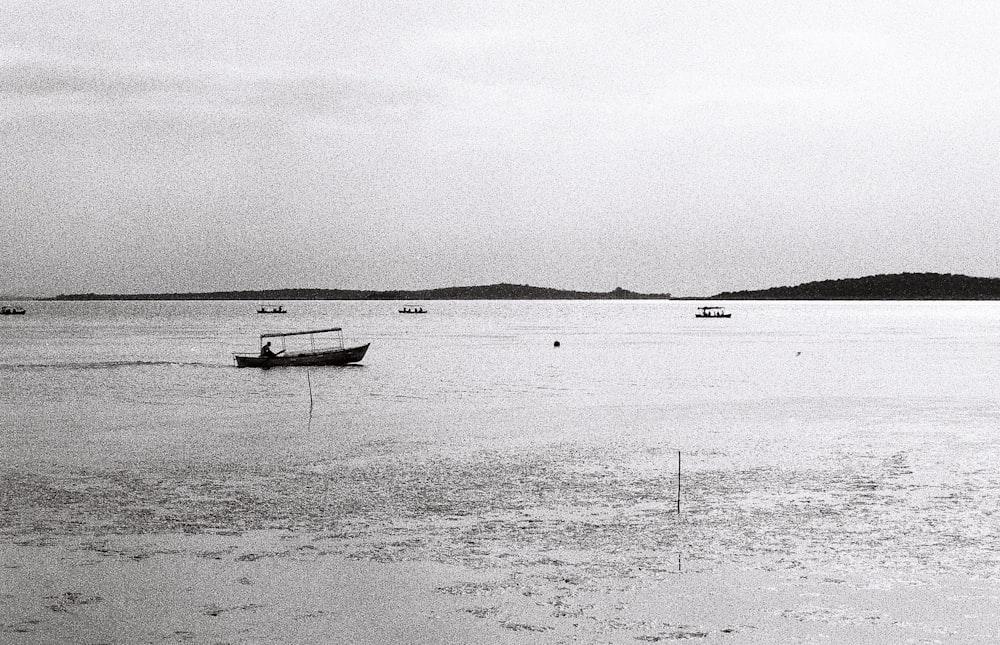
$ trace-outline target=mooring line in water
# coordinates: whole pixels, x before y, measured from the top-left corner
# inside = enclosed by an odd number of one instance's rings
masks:
[[[310,418],[313,408],[313,395],[311,385],[311,379],[309,370],[307,368],[306,372],[309,394],[310,407],[309,405]]]

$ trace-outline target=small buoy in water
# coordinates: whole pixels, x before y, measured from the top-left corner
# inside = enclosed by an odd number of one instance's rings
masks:
[[[554,342],[554,347],[558,347],[560,346],[560,342],[558,340]]]

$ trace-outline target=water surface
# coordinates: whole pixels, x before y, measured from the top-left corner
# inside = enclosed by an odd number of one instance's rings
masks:
[[[599,606],[584,596],[621,588],[654,589],[672,574],[707,575],[737,567],[748,572],[786,571],[863,590],[920,588],[955,579],[980,580],[971,595],[996,599],[1000,557],[996,512],[1000,303],[733,302],[731,320],[694,319],[695,303],[674,301],[430,302],[426,316],[399,315],[395,302],[291,302],[287,316],[257,315],[255,302],[31,302],[28,316],[0,318],[0,412],[6,421],[0,442],[3,505],[0,538],[15,543],[96,536],[234,535],[277,530],[322,544],[325,552],[373,562],[449,564],[469,572],[516,574],[513,588],[538,591],[556,609],[527,623],[567,638],[583,629],[633,640],[642,633],[579,617]],[[254,348],[258,333],[342,326],[348,338],[373,343],[362,365],[340,368],[236,369],[230,353]],[[832,609],[807,610],[795,604],[781,620],[843,622]],[[469,613],[494,630],[502,601]],[[552,573],[577,582],[557,593]],[[683,633],[724,634],[717,623]],[[677,515],[678,451],[681,455],[681,515]]]

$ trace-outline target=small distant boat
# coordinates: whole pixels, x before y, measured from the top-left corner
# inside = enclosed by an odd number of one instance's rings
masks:
[[[418,306],[407,305],[400,309],[399,308],[399,313],[406,314],[424,314],[428,311],[422,307]]]
[[[260,335],[260,352],[256,354],[240,353],[233,354],[237,367],[254,367],[265,368],[285,366],[340,366],[361,361],[365,355],[370,344],[346,347],[343,340],[342,328],[336,327],[327,329],[281,333],[268,333]],[[309,347],[305,349],[296,349],[289,351],[286,347],[286,338],[309,336]],[[280,351],[275,352],[270,349],[271,342],[266,339],[280,339],[282,347]],[[319,342],[328,344],[317,348],[317,336],[320,336]]]
[[[26,312],[26,310],[22,308],[13,306],[2,306],[0,309],[0,315],[24,315]]]
[[[288,312],[284,307],[280,305],[274,306],[265,305],[257,308],[257,313],[262,314],[284,314]]]
[[[698,308],[698,311],[695,315],[696,318],[730,318],[732,314],[725,311],[724,307],[718,306],[703,306]]]

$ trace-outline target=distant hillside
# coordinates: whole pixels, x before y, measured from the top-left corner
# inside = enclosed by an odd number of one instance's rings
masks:
[[[750,300],[993,300],[1000,299],[1000,279],[975,277],[961,275],[930,273],[903,273],[878,275],[852,279],[829,280],[806,283],[791,287],[786,286],[753,291],[724,292],[711,297],[715,299]]]
[[[454,287],[424,290],[396,290],[388,291],[321,289],[274,289],[270,290],[153,294],[69,294],[56,296],[51,300],[255,300],[278,301],[303,300],[485,300],[620,299],[669,299],[671,294],[642,294],[619,288],[606,292],[570,291],[524,285],[497,284],[484,286]]]

